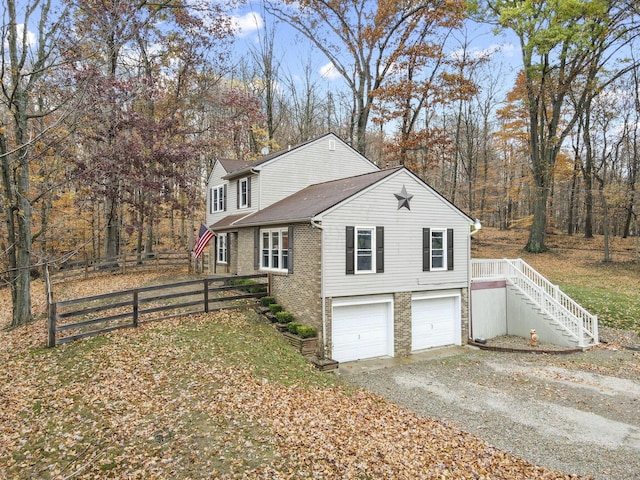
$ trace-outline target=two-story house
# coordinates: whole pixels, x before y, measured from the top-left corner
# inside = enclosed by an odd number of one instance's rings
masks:
[[[208,185],[207,223],[217,235],[212,247],[213,272],[246,275],[258,271],[271,273],[272,294],[298,321],[318,327],[323,353],[341,362],[383,356],[404,356],[416,351],[436,346],[460,344],[468,332],[468,308],[470,228],[474,221],[406,168],[380,169],[332,133],[291,148],[266,156],[254,162],[219,160],[215,163]]]

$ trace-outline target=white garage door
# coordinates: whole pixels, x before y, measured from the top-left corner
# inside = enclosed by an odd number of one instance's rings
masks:
[[[392,302],[354,304],[334,306],[332,312],[332,359],[342,362],[385,356],[393,356]]]
[[[459,322],[459,296],[446,296],[448,297],[425,298],[412,299],[412,351],[435,347],[455,344],[455,335],[458,330],[457,325]]]

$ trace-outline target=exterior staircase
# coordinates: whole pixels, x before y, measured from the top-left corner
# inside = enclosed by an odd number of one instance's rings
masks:
[[[550,282],[533,268],[521,259],[471,259],[471,281],[505,281],[507,289],[527,307],[537,311],[537,318],[556,331],[565,339],[566,343],[582,348],[588,348],[598,344],[598,325],[597,316],[590,313],[561,291],[559,287]]]

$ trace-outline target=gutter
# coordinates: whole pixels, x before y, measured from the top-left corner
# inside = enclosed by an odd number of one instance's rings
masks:
[[[233,171],[222,177],[221,178],[225,180],[230,180],[251,174],[259,174],[260,170],[259,168],[251,167],[246,167],[239,170]]]
[[[482,225],[479,219],[476,219],[472,225],[469,226],[472,228],[469,235],[472,236],[482,229]]]

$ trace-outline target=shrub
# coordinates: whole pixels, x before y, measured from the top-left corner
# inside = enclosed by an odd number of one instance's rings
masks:
[[[269,308],[272,313],[277,314],[277,313],[282,311],[283,307],[279,304],[275,303],[271,303],[270,305],[269,303]]]
[[[299,325],[296,330],[298,335],[303,338],[309,338],[317,336],[317,330],[315,327],[303,325]]]
[[[299,326],[302,326],[298,323],[294,322],[290,322],[287,327],[289,332],[293,334],[297,334],[297,330]]]
[[[263,293],[267,291],[267,286],[259,283],[251,279],[229,279],[229,284],[233,286],[246,286],[247,288],[241,290],[245,290],[249,293]]]
[[[293,321],[293,314],[289,312],[285,311],[281,311],[276,313],[276,317],[279,323],[283,323],[284,324],[289,323]]]
[[[272,296],[265,296],[261,298],[260,301],[263,306],[267,307],[271,304],[276,303],[276,301],[274,297]]]

